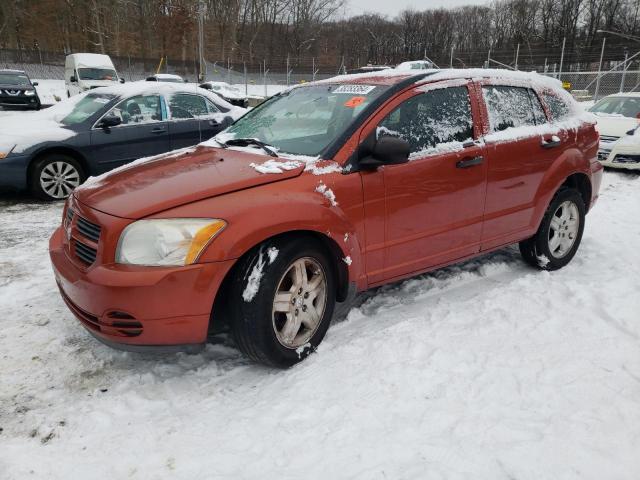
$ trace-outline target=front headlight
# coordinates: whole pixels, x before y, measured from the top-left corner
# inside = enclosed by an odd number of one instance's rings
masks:
[[[0,159],[4,159],[6,157],[15,149],[16,145],[17,144],[5,144],[0,142]]]
[[[34,91],[36,90],[26,90],[24,93],[25,96],[34,96],[36,92]]]
[[[177,265],[189,265],[195,263],[200,255],[211,241],[226,227],[226,221],[219,219],[162,219],[140,220],[128,225],[120,236],[116,253],[116,263],[152,266]]]

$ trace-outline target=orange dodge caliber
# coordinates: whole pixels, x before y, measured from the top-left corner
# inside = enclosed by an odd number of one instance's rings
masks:
[[[78,188],[65,204],[62,223],[50,239],[50,254],[60,293],[71,311],[91,334],[110,346],[131,350],[197,350],[205,344],[209,333],[228,323],[239,348],[253,360],[285,368],[303,359],[319,345],[329,326],[336,302],[346,302],[358,292],[464,260],[519,242],[523,259],[536,268],[554,270],[566,265],[578,251],[587,213],[598,196],[603,167],[597,162],[598,136],[591,116],[582,112],[557,81],[533,74],[495,70],[443,70],[419,72],[381,72],[337,77],[287,90],[262,103],[213,139],[186,151],[151,158],[106,174]]]

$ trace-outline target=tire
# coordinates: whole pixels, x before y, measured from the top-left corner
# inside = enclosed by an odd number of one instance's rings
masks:
[[[519,247],[524,260],[535,268],[552,271],[562,268],[569,263],[578,250],[584,230],[585,218],[585,206],[581,194],[574,189],[563,187],[556,193],[546,211],[539,228],[535,235],[529,239],[520,242]]]
[[[57,200],[61,200],[68,197],[74,188],[83,183],[86,178],[83,168],[78,161],[69,156],[61,154],[50,154],[36,161],[31,171],[30,180],[30,189],[32,194],[40,199],[50,201]]]
[[[294,239],[267,241],[241,259],[232,282],[230,299],[231,329],[240,350],[253,360],[274,367],[287,368],[301,361],[317,348],[328,329],[335,305],[336,284],[334,266],[323,245],[311,238],[302,237]],[[280,299],[276,303],[276,293]]]

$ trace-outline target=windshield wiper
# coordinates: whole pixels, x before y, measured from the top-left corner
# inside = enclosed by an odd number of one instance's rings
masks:
[[[260,147],[272,157],[278,157],[277,152],[273,149],[274,147],[267,144],[257,139],[253,138],[233,138],[223,143],[227,146],[242,146],[255,145]]]

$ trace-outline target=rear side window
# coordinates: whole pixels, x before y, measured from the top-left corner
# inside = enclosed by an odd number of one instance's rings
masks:
[[[173,119],[189,119],[207,115],[208,111],[207,105],[204,98],[198,95],[184,94],[176,94],[171,97],[169,103],[172,116]]]
[[[546,122],[546,117],[535,92],[527,88],[521,87],[487,85],[489,86],[483,86],[483,94],[488,109],[491,131],[495,132],[505,130],[508,128],[538,125]]]
[[[378,126],[377,135],[389,135],[398,136],[408,141],[411,147],[411,153],[417,153],[434,148],[439,145],[454,142],[463,142],[473,138],[473,122],[468,91],[466,87],[451,87],[431,91],[415,96],[407,100],[394,109]]]
[[[569,106],[563,101],[555,95],[548,93],[543,93],[544,100],[548,106],[551,113],[552,119],[554,121],[560,120],[569,116],[571,111]]]

